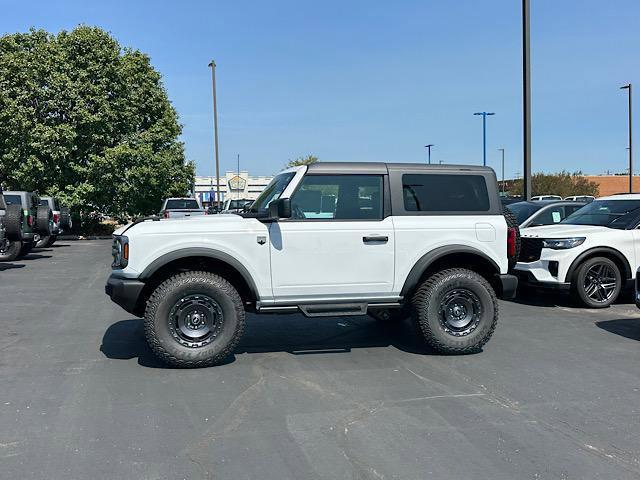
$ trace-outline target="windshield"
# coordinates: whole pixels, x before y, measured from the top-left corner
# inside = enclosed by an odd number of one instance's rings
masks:
[[[640,213],[640,200],[597,200],[580,209],[561,222],[565,224],[604,226],[612,228],[623,229],[627,229]]]
[[[533,214],[542,208],[542,205],[534,205],[530,203],[526,202],[517,202],[519,203],[514,203],[507,206],[508,209],[511,210],[516,217],[519,225],[521,224]]]
[[[295,172],[281,173],[272,179],[272,180],[253,203],[250,209],[251,212],[257,212],[266,211],[270,203],[275,200],[278,199],[295,174]]]
[[[171,199],[167,201],[165,209],[168,210],[194,209],[201,209],[196,199]]]

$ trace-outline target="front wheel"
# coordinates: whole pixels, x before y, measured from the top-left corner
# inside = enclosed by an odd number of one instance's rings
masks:
[[[52,236],[41,236],[37,243],[36,242],[35,248],[44,248],[50,245],[49,244],[49,243]]]
[[[159,358],[170,365],[178,367],[200,367],[218,365],[224,362],[233,352],[243,334],[245,322],[245,312],[241,298],[235,288],[224,278],[209,272],[187,272],[174,275],[158,286],[147,303],[144,322],[146,338],[151,348]]]
[[[488,341],[496,328],[498,317],[498,306],[496,294],[488,281],[475,272],[460,268],[453,268],[437,273],[426,279],[418,288],[413,297],[412,303],[414,320],[427,343],[438,352],[448,354],[465,354],[479,352]]]
[[[579,302],[585,306],[592,308],[605,308],[611,305],[618,297],[622,289],[622,276],[619,268],[613,261],[605,257],[595,257],[587,260],[580,265],[577,270],[572,282],[572,288],[574,296]]]

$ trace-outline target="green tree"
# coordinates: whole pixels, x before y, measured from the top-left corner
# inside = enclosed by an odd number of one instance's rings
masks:
[[[8,187],[37,191],[60,197],[62,202],[84,213],[95,211],[120,217],[148,214],[157,210],[163,197],[186,194],[194,174],[194,164],[185,162],[184,147],[178,139],[181,129],[176,112],[169,101],[159,73],[151,66],[149,57],[137,50],[124,49],[106,32],[98,28],[80,26],[71,31],[62,31],[56,35],[39,30],[0,36],[0,178]]]
[[[569,173],[565,171],[551,174],[539,173],[532,174],[532,195],[559,195],[563,197],[578,195],[587,195],[598,196],[598,192],[599,188],[597,183],[590,181],[580,172]],[[523,194],[523,182],[520,178],[519,180],[505,181],[505,188],[511,195],[518,196]]]
[[[313,155],[308,155],[305,157],[299,157],[293,160],[288,160],[290,161],[286,164],[285,168],[289,168],[298,166],[307,165],[314,163],[318,161],[318,157],[317,157]]]

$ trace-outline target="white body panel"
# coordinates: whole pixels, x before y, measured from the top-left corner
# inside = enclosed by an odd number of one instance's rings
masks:
[[[574,261],[579,255],[588,250],[599,247],[607,247],[618,251],[628,260],[633,276],[639,265],[638,260],[640,256],[640,232],[636,230],[625,230],[596,226],[588,226],[564,224],[521,229],[521,237],[548,238],[584,237],[586,241],[581,245],[570,249],[558,250],[543,248],[539,261],[525,263],[521,262],[517,263],[515,269],[522,272],[531,272],[537,281],[551,283],[563,283],[572,281],[567,276],[568,271]],[[549,271],[549,265],[551,261],[558,261],[558,274],[556,278]]]
[[[273,294],[276,300],[285,302],[290,299],[308,299],[347,296],[351,298],[361,297],[370,298],[389,297],[393,289],[394,277],[394,234],[392,217],[379,221],[285,221],[272,223],[270,227],[270,240]],[[369,236],[387,236],[387,241],[365,243],[363,238]]]
[[[500,273],[507,273],[508,267],[506,238],[507,234],[507,227],[503,216],[479,216],[453,215],[451,216],[401,216],[393,217],[395,229],[396,249],[396,262],[394,288],[394,292],[400,292],[410,271],[420,258],[437,248],[453,245],[463,245],[476,249],[495,261],[500,269]]]
[[[195,248],[205,248],[224,253],[232,257],[244,266],[254,280],[260,298],[271,298],[271,283],[269,249],[268,243],[258,244],[258,236],[268,238],[268,226],[255,219],[247,219],[231,214],[221,214],[193,218],[153,221],[147,221],[134,226],[124,234],[129,237],[129,265],[121,271],[121,276],[129,278],[137,278],[154,260],[180,249]]]

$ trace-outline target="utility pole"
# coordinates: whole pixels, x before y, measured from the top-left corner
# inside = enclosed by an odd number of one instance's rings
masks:
[[[633,193],[633,170],[632,147],[632,84],[630,83],[626,85],[619,88],[628,90],[628,145],[629,175],[629,193]]]
[[[504,176],[505,154],[505,149],[503,148],[499,148],[501,149],[497,149],[501,152],[502,164],[502,170],[501,174],[502,180],[502,192],[504,195],[505,189],[505,180]]]
[[[531,92],[530,69],[530,0],[522,0],[522,19],[523,49],[523,173],[523,194],[524,200],[530,200],[532,191],[531,178]]]
[[[476,115],[481,115],[483,118],[483,166],[486,166],[486,117],[489,116],[495,115],[495,113],[491,112],[477,112],[473,114]]]
[[[424,147],[428,149],[428,164],[431,164],[431,148],[435,145],[433,144],[429,144],[424,146]]]
[[[220,188],[219,158],[218,143],[217,107],[216,84],[216,78],[215,73],[216,65],[214,60],[212,60],[208,66],[212,68],[212,86],[213,98],[214,120],[214,137],[215,159],[216,183],[216,204],[219,210],[221,197]]]

